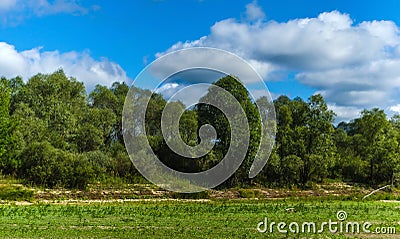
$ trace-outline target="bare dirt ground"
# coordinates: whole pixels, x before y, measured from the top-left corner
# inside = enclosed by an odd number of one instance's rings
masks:
[[[118,188],[112,187],[103,187],[100,185],[92,185],[86,190],[47,189],[40,190],[36,190],[34,196],[35,200],[45,201],[64,200],[80,200],[105,201],[110,200],[114,201],[123,200],[167,199],[171,199],[175,198],[173,193],[169,192],[150,184],[128,184],[123,187]],[[327,197],[339,197],[350,196],[356,198],[366,195],[373,190],[344,183],[329,183],[325,184],[315,185],[313,189],[304,190],[296,189],[281,189],[277,188],[273,189],[267,188],[236,189],[222,190],[210,190],[207,195],[206,199],[229,199],[252,198],[274,199],[277,198],[288,198]],[[395,195],[400,195],[400,191],[390,191]]]
[[[33,191],[33,197],[29,200],[17,200],[18,202],[12,202],[20,205],[40,202],[47,203],[91,203],[114,202],[142,201],[151,200],[176,200],[189,199],[193,200],[198,199],[202,200],[225,199],[268,199],[291,198],[333,198],[343,199],[360,200],[374,190],[373,188],[367,188],[357,185],[340,182],[330,182],[312,185],[312,189],[282,188],[267,188],[256,185],[249,189],[238,188],[219,190],[210,190],[203,194],[197,196],[195,195],[182,195],[168,191],[151,184],[127,184],[123,183],[106,185],[100,183],[88,185],[87,189],[83,190],[70,190],[62,188],[54,189],[49,189],[31,188],[23,185],[16,181],[2,179],[0,186],[4,188],[21,188]],[[400,198],[400,189],[391,189],[389,188],[376,193],[390,195],[390,198],[382,197],[377,199],[384,199],[388,202],[393,201],[397,202]],[[1,201],[0,197],[0,203],[10,203],[7,201]]]

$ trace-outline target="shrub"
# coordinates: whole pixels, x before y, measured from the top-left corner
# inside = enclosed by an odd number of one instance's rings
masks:
[[[259,195],[261,195],[259,191],[251,189],[239,189],[238,192],[239,192],[239,196],[242,198],[257,198],[261,196]]]
[[[32,200],[33,196],[33,191],[28,189],[26,189],[21,186],[7,185],[3,185],[5,186],[0,186],[0,199],[3,200],[19,200],[19,201],[23,200],[28,201]]]
[[[92,164],[89,159],[88,155],[78,155],[78,157],[74,154],[54,148],[49,142],[45,141],[43,142],[35,142],[29,145],[21,154],[22,164],[19,172],[19,176],[28,182],[37,185],[41,185],[47,187],[63,186],[69,188],[85,188],[87,184],[94,176],[95,171]]]
[[[71,169],[65,166],[65,161],[72,161],[73,155],[71,154],[54,148],[49,142],[45,141],[40,143],[36,142],[29,145],[21,154],[22,164],[20,169],[19,176],[36,185],[41,185],[49,187],[53,187],[57,185],[62,185],[65,179],[69,177],[69,172]]]
[[[210,198],[210,196],[209,191],[201,191],[203,192],[191,193],[179,193],[175,192],[171,193],[171,197],[175,199],[206,199]]]
[[[69,163],[71,163],[72,169],[69,175],[69,179],[65,181],[66,186],[69,188],[77,188],[82,189],[86,188],[87,185],[94,176],[95,175],[93,167],[88,158],[84,157],[76,157],[78,158],[73,158],[73,160]]]
[[[82,164],[88,164],[88,168],[90,166],[92,170],[92,174],[91,177],[101,180],[104,179],[106,173],[110,172],[112,167],[111,162],[111,160],[109,156],[100,151],[89,151],[91,152],[86,152],[79,155],[78,157],[78,161],[81,161]]]

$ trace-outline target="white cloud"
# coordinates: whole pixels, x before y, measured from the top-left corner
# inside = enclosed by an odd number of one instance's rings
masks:
[[[74,51],[63,53],[56,51],[42,51],[40,47],[24,51],[17,51],[14,46],[0,41],[0,75],[10,78],[18,76],[22,76],[25,80],[38,73],[51,73],[61,68],[65,71],[66,74],[77,78],[77,80],[84,82],[88,91],[92,90],[96,84],[111,86],[112,83],[116,81],[129,83],[131,80],[126,76],[126,72],[119,65],[104,58],[99,61],[92,58],[88,52],[76,52]]]
[[[248,65],[234,56],[230,53],[223,51],[217,51],[208,48],[204,48],[197,51],[181,51],[171,55],[165,55],[166,59],[163,59],[162,62],[155,62],[152,68],[154,75],[162,79],[167,78],[171,72],[177,72],[182,70],[196,67],[219,71],[219,70],[224,69],[224,73],[236,76],[241,76],[241,80],[246,83],[255,83],[259,82],[259,78],[255,73],[251,65]],[[270,65],[261,63],[260,65],[255,64],[252,66],[262,67],[263,72],[266,74],[274,68]],[[159,57],[163,55],[160,52]]]
[[[341,13],[337,11],[333,11],[331,12],[327,12],[321,13],[318,17],[318,21],[331,28],[337,30],[344,30],[350,28],[353,23],[353,22],[348,14],[341,14]]]
[[[399,29],[397,25],[394,22],[390,21],[378,21],[374,20],[374,21],[367,22],[363,22],[360,24],[360,28],[366,30],[371,35],[381,39],[387,46],[398,46],[400,41],[399,34]]]
[[[176,91],[174,90],[180,86],[178,83],[167,83],[163,85],[155,91],[155,93],[167,95],[169,97]]]
[[[50,2],[47,0],[31,0],[27,2],[29,3],[26,7],[32,8],[35,14],[39,16],[46,15],[51,15],[61,13],[73,14],[75,15],[86,14],[88,11],[88,9],[78,4],[76,0],[56,0],[52,2]]]
[[[391,106],[399,104],[398,92],[400,92],[400,28],[392,21],[366,21],[355,24],[349,15],[336,11],[320,13],[317,17],[293,19],[286,22],[266,21],[264,12],[260,13],[261,9],[254,2],[246,6],[246,16],[243,21],[231,18],[217,22],[211,27],[210,34],[194,41],[178,42],[165,52],[156,54],[160,56],[174,50],[191,47],[212,47],[224,49],[235,53],[242,57],[252,64],[265,80],[274,80],[275,72],[295,72],[298,81],[323,93],[330,105],[335,105],[336,109],[344,111],[350,109],[350,111],[366,108],[378,107],[386,109]],[[258,19],[250,23],[248,19]],[[350,112],[343,115],[344,115],[351,116]]]
[[[361,116],[360,112],[364,109],[350,106],[342,106],[332,105],[328,105],[328,108],[336,113],[336,122],[347,121],[350,119],[354,119]]]
[[[252,3],[246,5],[246,19],[250,21],[253,21],[262,20],[265,18],[265,14],[262,9],[258,6],[257,1],[253,1]]]
[[[193,106],[198,103],[201,98],[202,97],[206,94],[208,89],[210,86],[210,84],[200,83],[187,86],[187,85],[172,83],[168,83],[163,86],[164,87],[159,88],[156,92],[162,94],[167,100],[168,101],[179,101],[183,103],[186,107],[190,107]]]
[[[260,24],[253,24],[246,22],[240,22],[234,19],[222,20],[211,27],[211,34],[197,40],[183,43],[179,42],[171,47],[168,51],[197,46],[206,46],[219,48],[231,51],[249,60],[257,61],[261,64],[277,65],[288,69],[303,70],[322,70],[351,65],[359,65],[374,59],[381,59],[387,57],[387,42],[391,40],[392,46],[396,33],[390,34],[391,31],[397,31],[397,28],[393,28],[393,23],[384,21],[371,23],[365,22],[356,26],[352,26],[352,21],[348,15],[334,11],[327,13],[322,13],[316,18],[296,19],[281,23],[271,21]],[[376,36],[379,31],[388,32],[383,36]],[[157,56],[164,54],[160,52]]]
[[[389,108],[389,110],[395,113],[400,114],[400,104],[396,104],[398,105],[394,105]]]
[[[397,99],[396,89],[400,89],[400,59],[385,59],[368,62],[360,66],[354,67],[338,68],[324,71],[304,72],[297,75],[297,78],[300,82],[318,89],[323,89],[324,96],[331,101],[341,105],[355,105],[361,107],[369,107],[377,106],[384,107],[389,103]]]
[[[34,16],[40,17],[49,15],[62,14],[60,13],[75,15],[83,15],[87,14],[90,10],[96,11],[99,7],[98,5],[84,6],[76,0],[11,0],[0,0],[0,18],[3,25],[14,25],[18,24],[25,19]]]

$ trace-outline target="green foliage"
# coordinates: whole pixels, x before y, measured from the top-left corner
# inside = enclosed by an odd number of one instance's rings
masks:
[[[208,199],[210,198],[210,194],[209,191],[201,191],[203,192],[191,193],[181,193],[173,192],[171,193],[171,197],[175,199]]]
[[[8,185],[0,185],[0,200],[17,201],[31,201],[33,198],[34,192],[31,190],[27,189],[22,186]]]
[[[119,177],[131,180],[131,181],[135,181],[137,178],[139,181],[143,181],[143,180],[142,176],[138,173],[136,169],[133,165],[126,150],[125,149],[124,145],[118,142],[117,142],[111,146],[111,158],[110,167],[109,171],[107,171],[108,174],[115,177]]]
[[[396,115],[389,121],[384,111],[375,108],[371,110],[364,110],[360,118],[355,119],[351,123],[347,125],[349,133],[348,139],[342,140],[340,147],[343,153],[340,155],[344,160],[345,169],[350,165],[350,170],[354,170],[355,174],[352,180],[363,182],[373,185],[378,185],[382,183],[394,183],[396,175],[399,171],[399,159],[400,155],[399,146],[399,130],[397,127]],[[349,176],[350,172],[344,171],[345,177]]]
[[[96,179],[101,179],[110,171],[112,167],[111,162],[111,158],[107,155],[101,151],[97,150],[99,151],[92,151],[83,153],[78,155],[78,160],[76,161],[83,162],[84,162],[89,165]]]
[[[91,179],[95,177],[96,170],[101,170],[98,168],[93,169],[93,164],[89,158],[81,157],[76,157],[78,158],[73,158],[68,162],[67,160],[63,162],[69,164],[68,166],[70,166],[70,171],[68,171],[66,176],[69,177],[65,179],[65,182],[61,182],[68,188],[74,188],[85,189],[87,185],[91,180]],[[61,165],[61,167],[65,167],[66,169],[67,165]],[[99,165],[94,165],[97,166]]]
[[[7,150],[7,146],[8,144],[7,139],[9,136],[9,127],[10,122],[9,117],[10,97],[10,93],[6,84],[6,83],[5,79],[1,79],[0,84],[0,137],[0,157],[2,157],[6,154]]]
[[[180,119],[180,122],[179,127],[181,137],[185,143],[189,145],[194,146],[197,144],[197,136],[196,132],[198,128],[198,120],[196,112],[191,110],[185,110]]]
[[[239,196],[242,198],[259,198],[261,196],[260,191],[252,189],[248,189],[242,188],[238,190]]]
[[[49,142],[45,141],[40,143],[35,142],[25,148],[21,155],[22,161],[20,172],[20,176],[24,178],[28,181],[34,184],[39,185],[43,185],[49,187],[60,186],[64,186],[71,175],[71,165],[69,164],[72,160],[74,156],[72,154],[59,149],[54,148]]]
[[[61,69],[53,74],[47,75],[38,74],[30,79],[18,93],[16,104],[25,103],[35,114],[35,116],[44,121],[47,129],[44,137],[54,146],[61,149],[72,150],[76,147],[73,141],[77,132],[77,126],[80,113],[85,110],[86,102],[86,95],[83,83],[75,81],[76,79],[67,77]]]
[[[49,187],[62,186],[70,188],[84,188],[87,183],[95,178],[100,179],[108,175],[121,177],[135,174],[124,147],[114,147],[123,144],[121,123],[123,104],[129,88],[125,83],[116,83],[110,88],[99,86],[87,97],[85,89],[82,83],[71,77],[67,77],[61,69],[51,74],[39,74],[33,77],[25,84],[20,77],[1,81],[0,132],[0,145],[1,169],[3,173],[18,175],[28,183]],[[8,112],[12,113],[11,118]]]
[[[67,77],[61,69],[51,74],[38,74],[31,78],[25,84],[21,77],[0,80],[0,170],[2,174],[17,175],[28,183],[50,187],[61,186],[71,188],[83,188],[92,181],[115,177],[132,182],[144,180],[132,164],[124,146],[122,130],[122,111],[129,88],[126,84],[117,82],[110,87],[98,85],[88,96],[83,84],[72,77]],[[272,106],[265,96],[257,100],[257,104],[262,104],[265,112],[259,112],[255,104],[240,81],[231,76],[226,76],[213,84],[228,91],[239,102],[249,120],[250,142],[246,157],[239,169],[223,186],[227,187],[246,186],[256,183],[269,186],[305,187],[330,178],[373,185],[389,184],[396,185],[400,184],[400,115],[395,115],[389,120],[382,109],[363,110],[362,116],[348,123],[342,122],[334,129],[334,115],[321,95],[313,95],[306,101],[300,98],[291,99],[285,96],[278,97]],[[159,94],[152,94],[146,112],[145,128],[147,139],[143,136],[142,140],[148,140],[153,150],[163,163],[177,170],[185,172],[198,172],[206,170],[218,164],[226,154],[230,144],[239,145],[242,141],[231,142],[231,128],[224,114],[218,109],[209,105],[199,104],[193,109],[188,109],[180,102],[168,102]],[[195,146],[199,143],[198,130],[204,124],[212,124],[219,135],[215,146],[210,153],[199,159],[188,159],[173,152],[166,143],[161,131],[161,117],[163,110],[168,104],[183,112],[179,122],[179,135],[187,145]],[[277,129],[274,148],[264,170],[253,180],[248,180],[248,173],[259,146],[261,130],[260,117],[271,114],[275,105],[277,122],[267,122],[267,127],[273,127]],[[132,87],[132,95],[138,102],[151,95],[150,91]],[[138,151],[132,157],[145,158],[149,156],[148,152]],[[217,98],[217,100],[228,105],[228,99]],[[203,99],[216,96],[208,92]],[[144,132],[135,132],[138,136]]]
[[[303,169],[304,165],[304,164],[303,160],[299,157],[295,155],[289,155],[284,157],[281,161],[281,166],[280,170],[282,175],[286,175],[283,178],[285,184],[290,185],[296,185],[300,183],[301,181],[301,170]]]
[[[11,174],[15,171],[18,166],[18,161],[17,163],[15,152],[17,148],[17,139],[13,133],[15,128],[15,124],[10,117],[9,110],[10,112],[11,96],[11,90],[9,84],[5,78],[1,78],[0,81],[0,172],[7,174]]]
[[[103,149],[110,146],[112,139],[113,127],[116,122],[116,116],[111,109],[103,108],[87,108],[86,112],[83,112],[80,120],[79,129],[76,135],[75,141],[79,152],[85,152]]]
[[[225,184],[228,186],[232,186],[249,183],[248,174],[253,160],[257,153],[261,135],[261,122],[260,115],[247,90],[238,79],[231,76],[225,76],[213,84],[222,88],[230,93],[239,103],[246,115],[250,131],[250,138],[247,153],[245,158],[238,170],[229,178]],[[204,104],[198,104],[196,109],[198,116],[198,127],[208,123],[214,127],[218,135],[218,139],[219,143],[214,147],[213,151],[215,151],[214,155],[223,157],[217,158],[219,162],[226,154],[230,146],[231,147],[235,148],[235,145],[239,145],[243,144],[241,137],[235,137],[240,141],[236,142],[231,142],[231,128],[225,115],[218,109],[212,106]],[[212,102],[224,102],[228,107],[234,103],[220,95],[212,92],[212,88],[210,88],[208,93],[203,98],[204,101],[210,100]]]
[[[272,154],[270,159],[272,162],[267,165],[267,178],[289,186],[299,184],[304,185],[311,180],[316,181],[321,181],[329,176],[331,169],[335,166],[336,148],[333,135],[334,129],[332,124],[334,119],[334,113],[328,109],[327,105],[321,95],[313,95],[306,102],[299,98],[292,100],[285,96],[281,96],[275,101],[277,124],[276,149]],[[274,174],[268,173],[270,169]]]
[[[95,169],[100,170],[97,168],[93,169],[93,165],[98,166],[97,164],[91,162],[86,155],[80,155],[79,157],[69,152],[54,148],[49,142],[44,141],[39,143],[37,142],[33,143],[24,149],[21,155],[22,164],[20,168],[20,177],[24,178],[27,182],[48,187],[53,187],[58,186],[70,188],[85,188],[88,182],[94,177]]]

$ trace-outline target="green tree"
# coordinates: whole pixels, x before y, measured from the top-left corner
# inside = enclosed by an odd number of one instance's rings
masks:
[[[9,114],[11,99],[11,90],[9,86],[9,82],[5,78],[1,78],[0,81],[0,169],[2,173],[10,174],[14,171],[17,166],[17,162],[15,158],[15,145],[16,141],[14,136],[13,131],[15,127],[15,123],[10,119],[10,114]]]
[[[290,185],[300,183],[304,185],[310,180],[320,181],[327,177],[331,168],[333,168],[336,150],[333,137],[334,129],[333,127],[334,113],[330,111],[321,95],[314,95],[309,98],[307,103],[298,97],[292,100],[285,96],[281,96],[274,101],[276,112],[277,128],[275,157],[277,161],[272,165],[277,175],[275,179],[278,183]]]
[[[364,180],[368,183],[374,185],[384,182],[393,182],[399,163],[399,146],[397,132],[395,129],[395,124],[389,122],[384,111],[377,108],[370,110],[365,110],[362,112],[361,117],[354,120],[351,125],[350,135],[353,142],[352,147],[357,156],[359,156],[366,166],[365,170],[368,177]]]
[[[231,76],[225,76],[213,84],[229,92],[239,103],[246,115],[250,131],[250,139],[245,159],[235,174],[230,177],[225,184],[228,186],[251,183],[247,176],[251,166],[251,165],[257,153],[261,135],[261,122],[260,115],[256,106],[252,101],[248,92],[239,80]],[[213,125],[217,132],[218,136],[218,142],[214,149],[214,155],[218,157],[218,159],[213,161],[220,161],[227,152],[231,144],[240,146],[241,142],[231,142],[231,129],[227,119],[223,113],[218,109],[212,106],[205,104],[198,104],[196,108],[198,116],[198,126],[200,127],[205,124],[209,124]],[[217,98],[210,101],[220,101],[227,105],[234,104],[229,100],[220,98],[219,94],[214,94],[210,90],[203,98],[203,100]]]
[[[114,125],[113,131],[115,136],[120,144],[124,144],[123,138],[122,127],[122,114],[126,96],[129,90],[129,86],[124,82],[122,83],[118,82],[114,82],[111,88],[111,89],[114,94],[115,95],[117,100],[117,104],[115,108],[114,107],[114,112],[116,116],[117,121]]]
[[[21,155],[22,159],[22,164],[19,172],[19,176],[31,183],[38,185],[41,185],[49,187],[60,186],[65,186],[67,180],[71,175],[71,165],[66,162],[71,162],[74,156],[70,153],[54,148],[47,140],[39,143],[35,142],[26,147]]]
[[[290,168],[283,169],[285,165],[284,159],[291,155],[295,156],[293,150],[294,144],[293,137],[294,133],[293,128],[293,120],[292,115],[291,100],[286,96],[280,96],[274,101],[276,113],[277,126],[277,132],[275,145],[276,149],[277,157],[279,164],[277,164],[275,170],[277,174],[273,180],[283,183],[285,181],[289,183],[295,183],[290,180],[286,178],[288,172],[286,171]],[[300,172],[289,172],[292,174],[297,174]]]
[[[117,141],[123,145],[122,124],[122,115],[123,107],[125,102],[125,98],[130,88],[124,83],[116,82],[112,84],[111,89],[104,86],[98,85],[95,88],[89,95],[89,103],[93,108],[107,109],[114,113],[116,119],[112,127],[109,137],[108,144],[115,143],[113,142]]]
[[[79,152],[85,152],[103,149],[105,152],[111,143],[111,136],[113,128],[117,120],[115,115],[111,109],[95,108],[87,107],[86,111],[82,113],[78,127],[79,130],[77,131],[76,140],[77,147]]]
[[[61,69],[51,74],[45,75],[39,74],[31,78],[16,95],[15,99],[18,99],[15,103],[17,106],[21,103],[26,103],[39,119],[43,120],[47,127],[46,138],[54,147],[62,149],[74,150],[76,147],[74,140],[76,136],[78,127],[77,127],[79,116],[86,107],[86,92],[83,83],[76,81],[76,79],[67,77]]]
[[[306,122],[307,131],[306,154],[304,159],[304,168],[302,178],[303,183],[313,177],[317,180],[320,181],[329,175],[328,169],[333,166],[336,152],[333,137],[334,129],[333,125],[334,117],[334,112],[328,109],[328,108],[321,94],[310,96],[308,103],[309,109]]]

